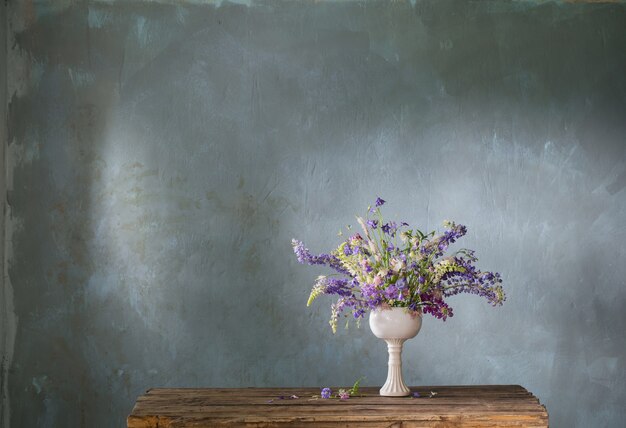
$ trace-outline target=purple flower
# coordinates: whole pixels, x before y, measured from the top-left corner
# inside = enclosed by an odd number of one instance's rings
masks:
[[[321,398],[324,399],[328,399],[332,396],[331,395],[332,392],[330,388],[323,388],[321,392]]]
[[[336,294],[340,296],[350,296],[351,292],[348,286],[348,282],[346,279],[336,278],[326,278],[325,283],[326,287],[324,293],[327,294]]]
[[[340,261],[336,256],[327,254],[321,254],[317,256],[312,255],[302,242],[294,239],[292,239],[293,250],[296,255],[298,260],[301,264],[318,265],[328,265],[329,267],[342,274],[349,275],[349,273],[342,265]]]
[[[393,222],[389,222],[381,226],[382,231],[386,234],[390,235],[391,236],[395,236],[396,232],[398,228],[397,223]]]
[[[351,248],[349,244],[346,244],[343,249],[343,251],[344,255],[348,256],[351,255],[353,250]]]
[[[385,297],[387,297],[389,299],[396,299],[398,296],[398,290],[396,286],[394,285],[390,285],[385,291]]]
[[[433,293],[420,293],[420,300],[424,303],[423,308],[423,313],[430,314],[436,318],[445,321],[449,317],[453,317],[453,312],[452,308],[439,297]]]
[[[368,220],[367,223],[368,226],[373,229],[376,229],[378,225],[378,220]]]
[[[421,396],[419,392],[415,391],[416,392],[412,392],[411,396],[414,398],[419,398]]]
[[[361,308],[354,310],[353,315],[355,319],[361,317],[365,314],[365,309]]]
[[[378,207],[379,207],[385,204],[386,201],[382,199],[379,197],[378,196],[375,202],[375,206]]]

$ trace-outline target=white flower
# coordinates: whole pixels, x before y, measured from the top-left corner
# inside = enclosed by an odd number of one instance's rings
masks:
[[[400,259],[392,258],[390,261],[390,262],[392,266],[392,270],[397,273],[398,272],[402,270],[405,266],[404,262]]]

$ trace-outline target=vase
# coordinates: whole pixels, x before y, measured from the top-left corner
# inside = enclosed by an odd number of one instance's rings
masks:
[[[369,321],[370,328],[375,336],[384,340],[387,344],[389,357],[388,364],[388,373],[386,382],[380,390],[380,396],[400,397],[410,395],[410,390],[404,382],[402,375],[402,359],[401,361],[402,348],[405,341],[416,336],[421,328],[422,319],[420,314],[416,312],[410,311],[406,308],[396,308],[378,308],[371,311]]]

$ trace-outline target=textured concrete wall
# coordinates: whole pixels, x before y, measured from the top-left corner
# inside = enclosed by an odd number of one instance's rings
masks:
[[[626,256],[626,9],[623,4],[580,4],[518,1],[448,2],[260,2],[256,4],[136,1],[70,2],[9,2],[9,217],[7,232],[8,273],[15,299],[2,305],[5,319],[18,320],[10,346],[9,396],[12,427],[121,427],[138,394],[153,386],[342,386],[366,375],[365,385],[381,385],[386,375],[386,348],[365,328],[329,333],[327,299],[310,309],[304,307],[313,278],[322,270],[297,266],[289,245],[292,237],[302,238],[313,251],[327,250],[337,242],[336,232],[379,195],[388,200],[388,214],[432,230],[448,217],[469,226],[464,245],[477,250],[481,267],[502,272],[509,300],[497,310],[472,295],[453,298],[456,316],[444,323],[428,317],[419,336],[405,346],[405,375],[411,384],[517,383],[532,389],[548,407],[554,427],[620,426],[626,418],[625,300]]]

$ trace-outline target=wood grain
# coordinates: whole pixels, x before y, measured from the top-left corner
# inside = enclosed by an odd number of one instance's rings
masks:
[[[139,397],[133,410],[127,420],[128,428],[245,427],[282,427],[286,426],[321,427],[395,427],[400,428],[435,427],[439,428],[458,427],[548,427],[548,412],[535,396],[519,385],[485,385],[481,386],[427,386],[410,388],[422,394],[420,398],[401,398],[379,397],[377,388],[362,388],[360,396],[345,401],[336,399],[325,400],[312,398],[320,392],[320,388],[256,388],[228,389],[156,388]],[[429,399],[430,391],[434,391],[438,394]],[[299,398],[291,399],[292,394]]]

